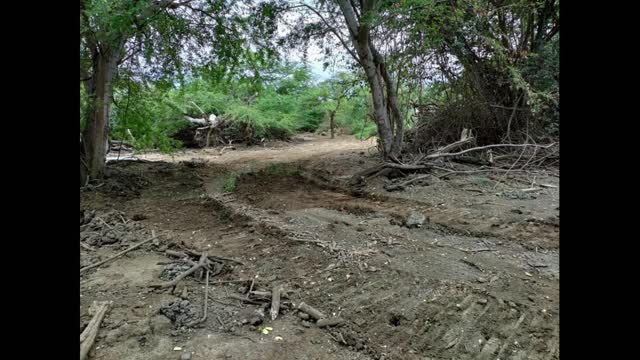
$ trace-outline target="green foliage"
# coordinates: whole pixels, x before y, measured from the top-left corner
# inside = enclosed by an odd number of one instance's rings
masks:
[[[180,144],[169,136],[188,124],[183,118],[181,108],[173,103],[169,95],[161,89],[153,87],[146,87],[131,80],[121,80],[114,96],[116,104],[113,110],[111,118],[111,138],[119,140],[124,140],[133,143],[137,149],[144,149],[155,148],[165,152],[169,152]]]
[[[184,116],[199,117],[213,113],[226,123],[225,128],[242,135],[248,126],[254,139],[281,139],[290,137],[296,132],[305,131],[312,132],[328,128],[328,112],[336,109],[338,96],[341,100],[335,118],[337,127],[346,127],[350,132],[366,138],[375,133],[375,126],[372,121],[365,122],[369,109],[368,93],[365,88],[343,85],[347,81],[354,82],[353,78],[343,75],[329,81],[318,84],[312,83],[309,68],[294,64],[275,65],[264,72],[249,77],[233,76],[223,80],[208,77],[211,66],[197,77],[179,84],[163,81],[144,83],[134,80],[130,77],[123,77],[115,83],[115,103],[111,119],[111,137],[118,140],[133,141],[137,149],[157,148],[167,152],[181,145],[169,137],[187,125]]]
[[[236,173],[232,173],[230,174],[229,174],[223,186],[223,190],[230,193],[235,191],[237,186],[238,175]]]

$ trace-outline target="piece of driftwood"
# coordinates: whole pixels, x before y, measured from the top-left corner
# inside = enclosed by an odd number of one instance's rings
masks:
[[[80,360],[85,360],[95,341],[100,325],[112,303],[111,301],[101,301],[103,302],[94,301],[89,310],[93,315],[93,317],[85,329],[80,335]]]
[[[314,308],[303,302],[302,302],[298,304],[297,309],[302,312],[306,313],[315,319],[318,320],[328,317],[325,314]]]

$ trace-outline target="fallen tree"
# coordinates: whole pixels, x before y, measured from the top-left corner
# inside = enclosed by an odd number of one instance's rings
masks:
[[[427,154],[421,154],[409,163],[393,162],[385,162],[358,172],[351,177],[349,184],[352,188],[358,188],[357,192],[361,193],[366,181],[379,176],[396,177],[405,177],[407,173],[426,172],[430,175],[421,176],[396,184],[387,184],[384,188],[388,191],[401,190],[406,186],[417,181],[423,180],[429,176],[443,177],[459,173],[466,173],[496,171],[521,171],[525,168],[540,164],[546,160],[554,157],[558,152],[558,144],[554,143],[542,145],[533,143],[513,144],[507,143],[473,147],[457,151],[453,151],[462,148],[476,141],[465,128],[460,140],[437,149]],[[457,161],[464,163],[484,164],[481,169],[470,171],[459,171],[448,165],[451,161]],[[520,154],[516,156],[515,162],[503,162],[511,157],[515,154],[494,156],[494,149],[520,149]],[[471,157],[468,155],[480,153],[479,157]],[[441,171],[441,174],[434,174],[434,171]]]

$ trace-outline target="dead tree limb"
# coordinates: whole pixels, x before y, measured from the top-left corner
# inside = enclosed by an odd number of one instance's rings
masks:
[[[88,354],[91,349],[96,338],[101,323],[112,303],[111,301],[106,301],[100,302],[94,301],[89,311],[94,313],[94,315],[90,322],[80,335],[80,360],[85,360],[88,356]]]
[[[207,254],[205,251],[201,256],[199,262],[186,271],[179,275],[174,279],[170,281],[158,284],[153,284],[149,287],[158,288],[164,288],[171,287],[174,289],[179,282],[187,276],[191,274],[200,269],[204,268],[207,264]]]
[[[452,157],[457,156],[474,151],[484,150],[487,149],[501,147],[533,147],[546,149],[550,148],[555,145],[555,142],[547,145],[527,144],[496,144],[477,147],[472,148],[453,153],[436,153],[428,155],[425,158],[426,160],[444,157]]]
[[[104,264],[121,256],[131,251],[136,249],[141,246],[156,239],[158,237],[156,236],[151,238],[134,245],[111,257],[107,259],[80,269],[80,273],[82,273],[88,270]]]

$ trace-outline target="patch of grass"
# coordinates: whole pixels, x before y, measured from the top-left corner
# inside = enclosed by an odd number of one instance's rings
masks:
[[[274,163],[270,163],[265,170],[266,174],[269,175],[273,175],[277,174],[281,172],[282,168],[281,164]]]
[[[233,192],[236,190],[238,175],[234,173],[231,173],[227,178],[223,186],[223,190],[226,192]]]

